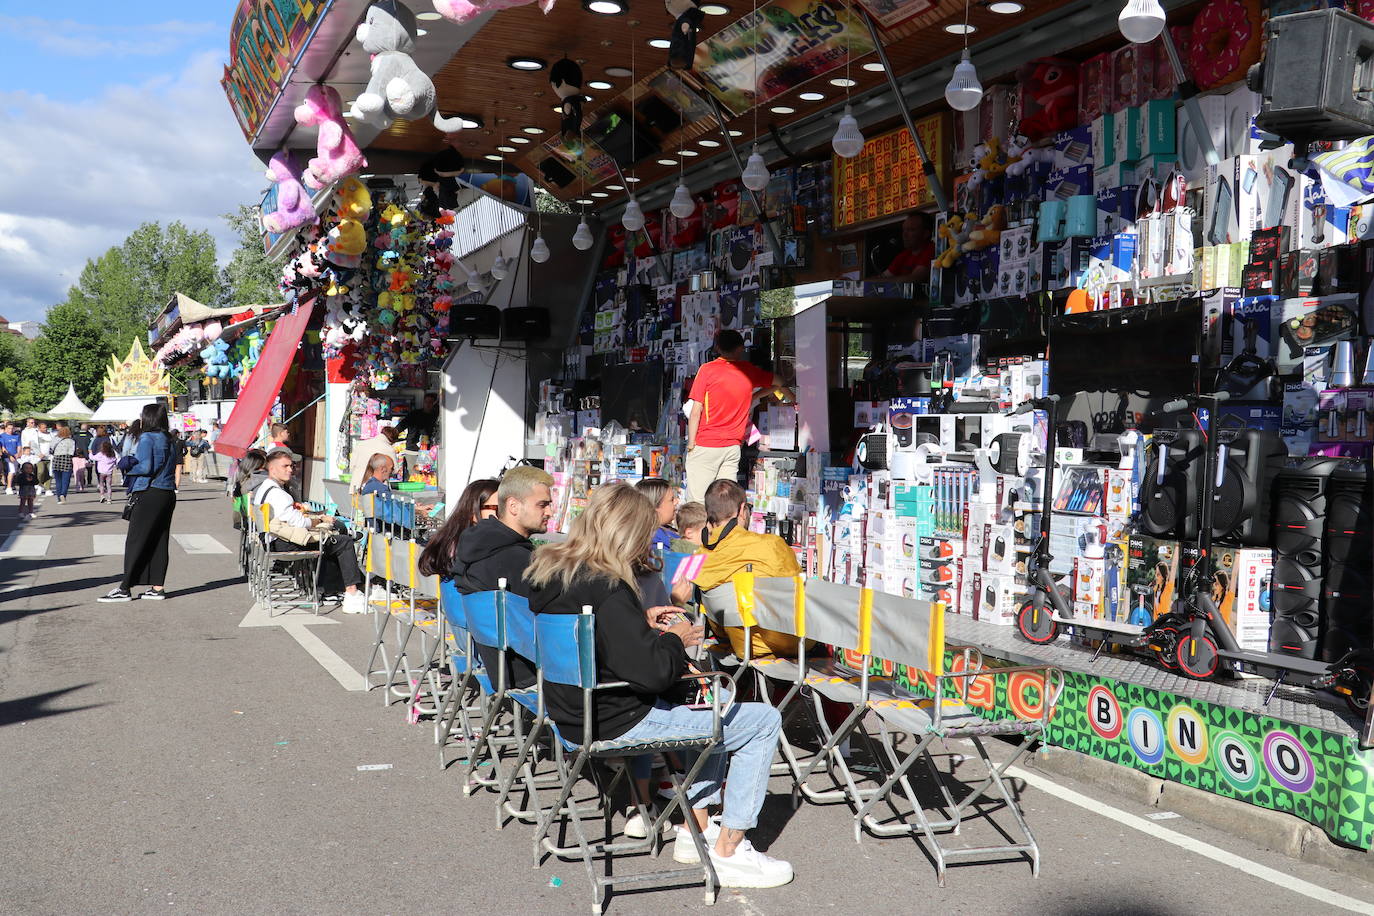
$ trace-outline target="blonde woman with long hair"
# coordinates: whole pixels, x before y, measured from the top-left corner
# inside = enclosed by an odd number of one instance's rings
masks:
[[[628,687],[596,692],[591,732],[596,740],[655,741],[665,736],[712,732],[713,714],[710,709],[694,709],[674,699],[690,666],[684,650],[702,642],[702,628],[671,616],[682,612],[673,606],[643,609],[635,566],[648,552],[658,523],[655,508],[647,496],[624,484],[611,484],[594,490],[586,510],[574,521],[566,542],[540,547],[525,574],[532,608],[539,613],[578,613],[584,605],[594,610],[598,682],[625,681]],[[763,703],[736,703],[724,717],[722,753],[712,754],[689,791],[693,815],[712,847],[707,851],[723,887],[762,887],[782,886],[793,879],[792,866],[756,851],[743,834],[754,826],[764,801],[780,728],[778,711]],[[583,734],[582,692],[577,688],[545,684],[547,710],[565,736]],[[699,861],[695,846],[683,831],[674,845],[674,859],[686,863]],[[721,803],[724,784],[724,811],[718,824],[711,823],[708,806]]]

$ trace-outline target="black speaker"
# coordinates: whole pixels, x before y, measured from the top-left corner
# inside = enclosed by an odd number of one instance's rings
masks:
[[[1287,449],[1277,432],[1246,429],[1217,434],[1222,448],[1218,457],[1222,472],[1219,476],[1219,484],[1214,492],[1213,537],[1246,546],[1269,546],[1273,541],[1270,521],[1275,477],[1287,460]]]
[[[1149,535],[1187,540],[1195,539],[1198,533],[1198,505],[1204,453],[1204,436],[1198,430],[1160,430],[1153,435],[1151,454],[1141,486],[1141,529]]]
[[[1257,127],[1292,140],[1353,139],[1374,133],[1374,25],[1343,10],[1330,9],[1273,17],[1265,24],[1266,51],[1264,60],[1252,67],[1248,77],[1249,88],[1262,95],[1261,109],[1255,119]]]
[[[501,313],[501,337],[505,340],[518,340],[527,341],[547,338],[550,333],[550,315],[548,309],[541,307],[520,307],[516,308],[508,308]]]
[[[1374,559],[1374,510],[1371,506],[1371,482],[1368,465],[1348,461],[1333,471],[1327,484],[1327,509],[1324,530],[1325,565],[1322,592],[1323,625],[1321,635],[1321,655],[1324,660],[1335,661],[1352,649],[1374,649],[1374,597],[1371,593],[1371,563]]]
[[[501,329],[501,310],[493,305],[469,304],[456,306],[450,308],[448,335],[450,339],[469,338],[499,338]]]
[[[1330,477],[1342,463],[1338,458],[1312,458],[1289,461],[1277,474],[1274,487],[1273,519],[1275,566],[1271,596],[1273,615],[1270,637],[1270,651],[1312,659],[1317,658],[1322,626],[1322,603],[1325,527]]]

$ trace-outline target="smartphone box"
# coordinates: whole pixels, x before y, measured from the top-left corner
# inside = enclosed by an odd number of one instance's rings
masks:
[[[1191,188],[1201,186],[1207,179],[1207,165],[1202,145],[1186,106],[1180,105],[1175,112],[1178,167]],[[1203,128],[1222,158],[1226,158],[1226,104],[1223,97],[1217,95],[1197,96],[1196,101],[1201,111]]]

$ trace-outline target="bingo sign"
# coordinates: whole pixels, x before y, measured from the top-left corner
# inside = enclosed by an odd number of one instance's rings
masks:
[[[1194,700],[1168,692],[1065,670],[1065,685],[1046,730],[1045,743],[1072,750],[1222,796],[1293,815],[1315,825],[1342,844],[1368,850],[1374,842],[1374,751],[1361,750],[1352,734],[1335,734],[1266,716],[1257,712]],[[990,673],[971,678],[964,701],[973,712],[991,718],[1038,718],[1043,710],[1039,678],[1024,672],[996,673],[995,666]],[[928,696],[935,683],[929,675],[874,659],[871,670],[893,676],[900,686]],[[962,670],[963,656],[947,652],[945,666],[953,674]]]
[[[332,0],[241,0],[235,13],[230,32],[230,61],[225,67],[221,83],[245,136],[251,144],[277,98],[297,60],[332,4]]]
[[[904,126],[867,140],[860,154],[853,158],[833,157],[833,178],[834,224],[837,229],[882,219],[934,203],[927,176],[909,131]],[[916,129],[935,168],[935,174],[948,187],[947,176],[949,158],[946,148],[949,135],[947,114],[939,113],[914,122]]]

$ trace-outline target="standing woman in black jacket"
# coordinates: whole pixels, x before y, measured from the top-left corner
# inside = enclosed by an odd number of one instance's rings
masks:
[[[598,682],[626,681],[626,688],[596,691],[591,732],[596,740],[656,741],[666,736],[712,733],[713,710],[694,709],[670,697],[680,692],[682,675],[690,671],[685,649],[702,642],[703,630],[685,621],[669,622],[681,610],[675,607],[643,608],[634,562],[647,555],[659,522],[649,497],[620,482],[598,488],[562,543],[539,547],[525,575],[532,609],[540,613],[579,613],[583,606],[593,607]],[[793,880],[791,865],[757,852],[743,834],[754,826],[764,801],[780,729],[779,713],[765,703],[737,703],[724,715],[722,749],[713,754],[688,790],[693,815],[711,847],[707,850],[722,886],[763,888],[781,885]],[[546,683],[547,709],[565,737],[580,736],[584,728],[581,689]],[[678,862],[699,861],[693,841],[680,832],[673,853]],[[710,823],[708,806],[721,802],[724,781],[724,809],[719,825]]]

